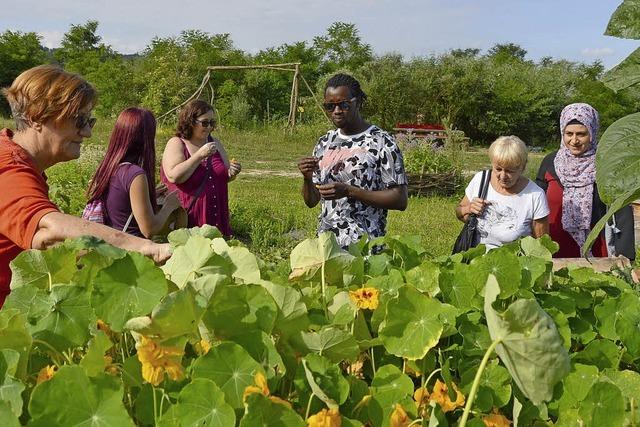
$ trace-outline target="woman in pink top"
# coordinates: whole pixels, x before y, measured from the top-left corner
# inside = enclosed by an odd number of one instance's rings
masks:
[[[189,227],[207,224],[215,226],[227,237],[232,234],[229,220],[228,197],[228,182],[234,179],[241,170],[241,163],[229,160],[222,143],[210,135],[215,126],[213,107],[202,100],[193,100],[182,109],[179,116],[176,136],[168,141],[163,154],[161,176],[170,191],[177,190],[181,205],[187,210]]]

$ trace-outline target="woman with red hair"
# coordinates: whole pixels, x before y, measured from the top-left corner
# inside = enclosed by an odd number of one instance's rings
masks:
[[[179,206],[179,202],[175,193],[170,193],[165,199],[163,206],[158,210],[156,202],[155,173],[156,154],[155,149],[156,121],[151,111],[139,108],[129,108],[121,112],[114,126],[106,153],[93,178],[88,190],[89,203],[100,200],[103,205],[105,224],[136,236],[149,238],[159,233]]]

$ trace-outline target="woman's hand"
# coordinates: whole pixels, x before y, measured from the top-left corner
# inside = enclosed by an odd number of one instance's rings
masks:
[[[319,165],[318,166],[319,159],[316,157],[305,157],[300,159],[298,163],[298,167],[305,180],[311,181],[314,171],[318,169]]]
[[[487,201],[488,200],[477,198],[475,198],[469,203],[468,208],[468,214],[474,214],[479,216],[483,213],[486,207],[487,206],[491,204],[491,202]]]
[[[201,146],[195,154],[195,156],[201,160],[204,160],[216,153],[217,149],[217,143],[218,142],[214,141],[212,142],[208,142]]]
[[[231,159],[230,163],[229,172],[229,177],[232,181],[239,174],[242,168],[240,163],[235,160],[236,159]]]

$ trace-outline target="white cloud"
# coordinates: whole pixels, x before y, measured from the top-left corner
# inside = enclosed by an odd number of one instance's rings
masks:
[[[614,49],[606,47],[603,48],[586,48],[581,51],[581,52],[584,56],[595,57],[609,56],[615,53]]]

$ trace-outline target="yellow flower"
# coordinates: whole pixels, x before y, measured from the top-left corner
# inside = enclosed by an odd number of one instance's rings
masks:
[[[430,396],[426,388],[422,387],[419,388],[414,391],[414,399],[417,405],[419,406],[423,406],[428,405]]]
[[[497,408],[493,408],[493,413],[489,415],[482,418],[482,420],[486,427],[508,427],[513,423],[503,415],[499,413]]]
[[[307,419],[307,423],[309,427],[340,427],[342,419],[337,408],[335,409],[323,409],[319,412],[311,416]]]
[[[265,376],[259,371],[254,377],[254,385],[250,385],[246,387],[243,393],[243,400],[246,404],[246,399],[250,394],[257,393],[262,394],[265,396],[269,396],[270,392],[268,386]]]
[[[400,404],[396,403],[393,411],[390,417],[390,423],[391,427],[406,427],[410,424],[410,420],[407,414],[403,408]]]
[[[379,302],[378,298],[379,292],[376,288],[367,287],[361,288],[355,291],[349,291],[350,297],[354,304],[360,309],[366,309],[375,310],[378,306]]]
[[[196,352],[200,355],[204,355],[208,353],[208,352],[211,348],[211,345],[209,341],[205,339],[201,339],[198,343],[195,344],[195,348]]]
[[[37,384],[50,380],[55,374],[57,370],[57,367],[53,365],[47,365],[40,370],[37,377]]]
[[[445,383],[441,382],[440,380],[436,380],[434,387],[433,392],[430,397],[431,401],[435,401],[440,405],[443,412],[449,412],[464,406],[465,402],[465,398],[463,394],[459,391],[456,385],[452,382],[455,392],[456,390],[456,400],[452,402],[448,394],[448,389]]]
[[[184,374],[181,359],[184,351],[176,347],[165,347],[142,335],[140,342],[136,344],[138,358],[142,365],[142,375],[145,380],[155,386],[159,385],[163,381],[165,371],[171,380],[176,381],[182,379]]]
[[[291,403],[287,401],[276,396],[269,396],[269,398],[272,402],[286,406],[290,408],[292,407]]]

